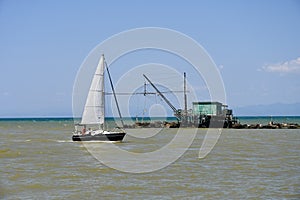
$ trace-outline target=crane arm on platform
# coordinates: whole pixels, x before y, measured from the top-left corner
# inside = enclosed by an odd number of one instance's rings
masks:
[[[151,85],[156,91],[163,99],[169,106],[174,112],[175,113],[179,112],[178,111],[166,97],[161,93],[158,89],[150,80],[144,73],[143,75],[145,78]]]

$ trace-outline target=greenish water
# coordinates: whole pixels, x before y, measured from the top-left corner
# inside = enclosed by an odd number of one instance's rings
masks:
[[[204,159],[198,159],[199,150],[206,132],[205,128],[198,130],[196,138],[191,146],[179,160],[160,170],[151,173],[135,174],[120,172],[103,165],[90,154],[82,143],[71,141],[73,126],[73,121],[66,119],[46,120],[0,120],[0,156],[1,160],[0,165],[1,174],[0,187],[1,199],[300,199],[300,145],[300,129],[256,130],[223,130],[221,137],[212,152]],[[176,129],[167,129],[150,138],[138,139],[127,135],[123,143],[115,143],[121,148],[131,151],[150,151],[161,147],[176,134]],[[146,134],[152,129],[141,129],[141,134]],[[107,145],[104,143],[95,143],[94,145]],[[192,129],[186,129],[187,135]]]
[[[267,124],[271,121],[273,121],[275,123],[295,123],[300,124],[300,117],[298,116],[239,116],[238,118],[241,124]]]

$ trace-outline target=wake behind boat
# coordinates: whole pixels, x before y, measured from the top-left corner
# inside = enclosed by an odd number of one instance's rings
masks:
[[[105,62],[104,55],[101,56],[101,57],[93,78],[87,98],[82,117],[80,124],[75,124],[75,130],[73,133],[72,140],[75,141],[122,141],[126,134],[124,130],[117,127],[113,130],[107,130],[107,127],[105,123],[105,103],[104,70],[106,68],[114,96],[114,97],[119,114],[123,126],[123,122],[115,92],[112,82],[108,67]],[[96,129],[94,128],[96,125]]]

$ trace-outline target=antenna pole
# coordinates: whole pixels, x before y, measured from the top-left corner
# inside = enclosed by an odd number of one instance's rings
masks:
[[[146,86],[146,82],[144,82],[144,96],[146,96],[147,92]]]
[[[186,74],[184,71],[184,111],[185,117],[187,114],[187,101],[186,86]]]

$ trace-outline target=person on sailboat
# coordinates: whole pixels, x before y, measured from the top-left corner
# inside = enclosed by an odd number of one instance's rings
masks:
[[[84,135],[86,131],[86,127],[85,124],[82,130],[82,135]]]

